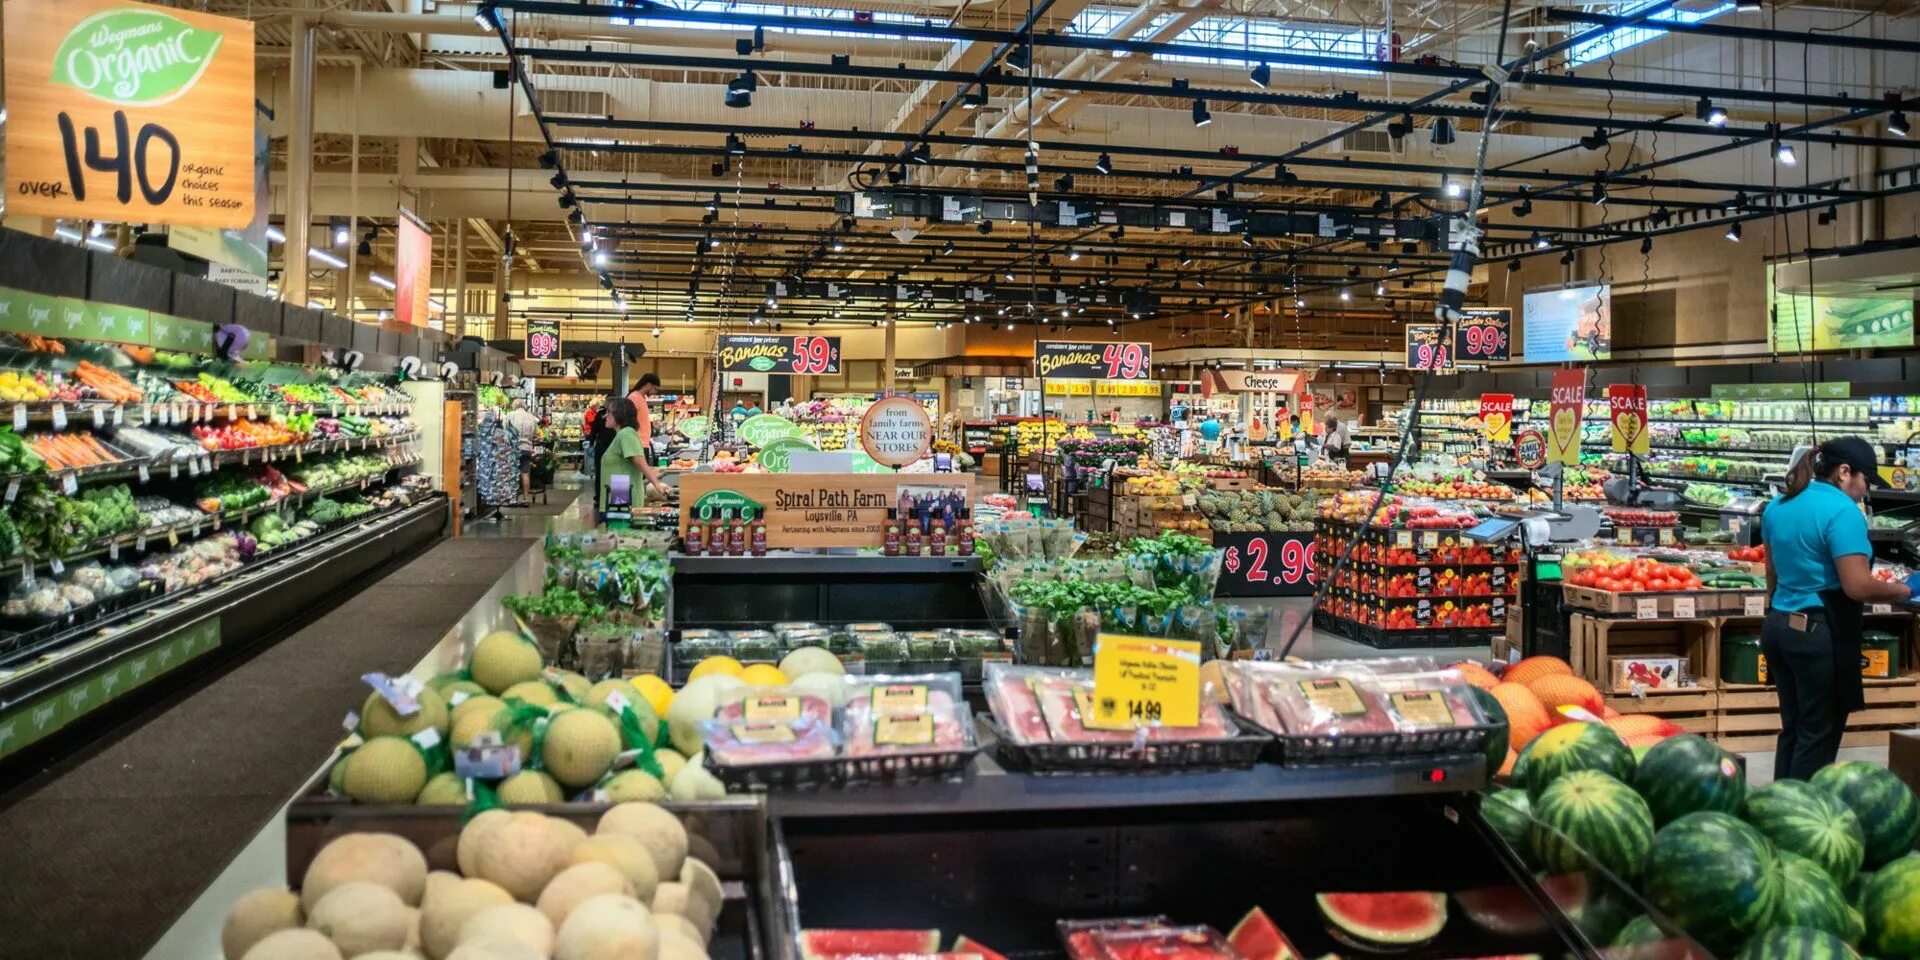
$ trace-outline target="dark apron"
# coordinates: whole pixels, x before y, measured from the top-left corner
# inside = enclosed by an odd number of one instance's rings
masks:
[[[1842,589],[1831,589],[1818,594],[1823,602],[1834,664],[1834,693],[1836,705],[1843,715],[1864,709],[1865,703],[1860,659],[1863,629],[1864,605],[1848,597]]]

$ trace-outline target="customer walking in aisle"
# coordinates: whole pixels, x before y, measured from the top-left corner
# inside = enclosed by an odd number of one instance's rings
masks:
[[[1836,758],[1848,714],[1865,706],[1860,667],[1863,604],[1907,602],[1920,587],[1920,573],[1903,583],[1879,581],[1872,576],[1868,523],[1860,507],[1871,485],[1883,486],[1873,446],[1858,437],[1841,437],[1827,441],[1794,462],[1786,478],[1786,493],[1772,501],[1762,515],[1762,537],[1766,547],[1770,605],[1762,630],[1761,644],[1769,674],[1777,688],[1782,722],[1775,761],[1775,779],[1806,779]]]
[[[600,458],[598,501],[601,513],[607,512],[611,504],[608,497],[615,477],[626,477],[631,497],[630,510],[638,509],[644,502],[642,483],[664,498],[670,491],[662,481],[637,433],[637,416],[633,402],[621,396],[608,402],[608,416],[619,429]]]
[[[593,431],[586,436],[587,448],[586,468],[591,477],[591,488],[595,495],[596,514],[601,508],[599,494],[601,487],[601,460],[617,432],[618,427],[614,422],[612,410],[614,401],[624,399],[613,395],[600,403],[600,414],[595,418]]]
[[[540,423],[528,409],[525,398],[514,398],[511,411],[504,419],[513,434],[517,453],[520,478],[520,496],[519,505],[525,505],[530,499],[530,475],[535,445]]]

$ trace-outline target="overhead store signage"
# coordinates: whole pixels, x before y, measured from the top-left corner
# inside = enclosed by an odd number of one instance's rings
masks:
[[[780,438],[798,436],[802,431],[794,422],[774,414],[761,413],[743,420],[736,430],[736,435],[741,441],[757,447],[763,447]]]
[[[859,436],[862,449],[875,463],[893,467],[901,467],[914,463],[926,456],[931,442],[932,424],[926,409],[919,401],[908,397],[890,397],[872,403],[863,414],[859,427]]]
[[[1816,382],[1810,385],[1804,382],[1796,381],[1779,383],[1713,384],[1709,386],[1709,396],[1716,400],[1769,400],[1773,399],[1804,400],[1811,396],[1816,399],[1847,399],[1850,395],[1850,384],[1846,382]]]
[[[530,360],[560,360],[562,348],[560,321],[556,319],[535,319],[529,318],[526,323],[524,358]]]
[[[774,439],[760,449],[757,461],[763,469],[771,473],[785,473],[790,471],[792,458],[795,453],[817,451],[818,447],[811,439],[801,436],[787,436]]]
[[[1494,308],[1468,308],[1455,328],[1454,352],[1457,362],[1486,363],[1506,361],[1511,358],[1511,311],[1508,307]]]
[[[1512,439],[1513,412],[1514,398],[1512,394],[1481,394],[1479,414],[1486,439],[1493,443],[1502,444],[1510,443]]]
[[[42,336],[122,343],[175,351],[213,354],[213,325],[204,322],[185,319],[138,308],[36,294],[0,286],[0,331]],[[272,338],[265,335],[253,335],[241,353],[245,359],[264,359],[272,355]]]
[[[1405,330],[1406,344],[1406,356],[1405,365],[1408,369],[1442,371],[1452,370],[1456,364],[1451,344],[1444,339],[1442,326],[1438,324],[1408,324]]]
[[[1133,382],[1129,381],[1051,381],[1046,384],[1046,393],[1050,396],[1082,396],[1159,398],[1162,392],[1161,384],[1156,381]]]
[[[727,372],[749,372],[804,375],[833,374],[840,372],[839,362],[841,357],[840,338],[820,336],[786,336],[743,334],[724,334],[720,336],[719,351],[720,369]]]
[[[1525,294],[1523,301],[1524,360],[1529,363],[1605,360],[1612,356],[1610,286],[1601,284]]]
[[[395,300],[395,318],[403,323],[421,326],[428,326],[432,257],[432,235],[406,209],[401,209],[396,219]]]
[[[4,6],[6,201],[8,215],[246,229],[255,213],[254,27],[247,21],[146,4],[108,0],[7,0]]]
[[[1611,444],[1613,452],[1647,456],[1650,452],[1650,435],[1648,425],[1646,387],[1636,384],[1613,384],[1608,386]]]
[[[252,220],[245,229],[176,226],[168,230],[168,243],[172,248],[209,261],[209,278],[261,296],[266,296],[268,272],[268,219],[272,204],[269,174],[271,154],[266,117],[255,116],[254,133],[254,204]],[[256,104],[256,112],[264,112],[264,107]]]
[[[1779,292],[1774,286],[1773,267],[1768,266],[1766,283],[1769,296],[1768,340],[1771,351],[1783,353],[1910,346],[1914,344],[1913,297],[1843,298]]]
[[[1151,344],[1142,342],[1097,343],[1053,341],[1036,341],[1035,375],[1045,378],[1106,380],[1146,380],[1151,378]]]
[[[1583,416],[1587,376],[1586,368],[1555,370],[1550,392],[1547,461],[1575,467],[1579,462],[1581,438],[1581,420]]]
[[[1265,371],[1219,370],[1202,370],[1202,394],[1209,397],[1214,393],[1292,393],[1299,391],[1305,383],[1305,377],[1298,371]]]
[[[910,477],[890,473],[852,473],[721,474],[717,473],[686,473],[680,479],[682,503],[699,505],[711,494],[721,490],[761,507],[767,528],[767,545],[774,549],[825,547],[881,547],[890,510],[898,513],[904,501],[912,512],[937,510],[957,521],[966,514],[972,482],[970,475],[914,474]],[[680,521],[682,535],[696,511],[682,509]]]

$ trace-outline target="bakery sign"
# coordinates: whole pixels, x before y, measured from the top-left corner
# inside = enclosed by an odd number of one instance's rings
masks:
[[[6,0],[3,8],[7,214],[244,230],[253,222],[255,209],[254,25],[247,21],[149,4],[108,0]]]
[[[1044,378],[1103,380],[1145,380],[1151,378],[1151,345],[1143,342],[1116,342],[1112,343],[1045,341],[1037,341],[1035,351],[1035,371],[1037,376]]]

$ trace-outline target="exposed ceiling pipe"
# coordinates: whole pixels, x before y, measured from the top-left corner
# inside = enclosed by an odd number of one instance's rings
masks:
[[[525,38],[558,41],[613,42],[669,48],[733,49],[738,38],[751,35],[752,28],[693,30],[672,27],[621,25],[600,19],[578,17],[532,20],[525,24]],[[832,37],[792,33],[767,34],[764,53],[851,54],[897,61],[905,53],[916,59],[936,58],[953,45],[946,39],[863,37]],[[493,33],[466,15],[416,14],[336,9],[313,13],[314,23],[346,30],[407,34],[433,34],[470,37],[490,37]]]

